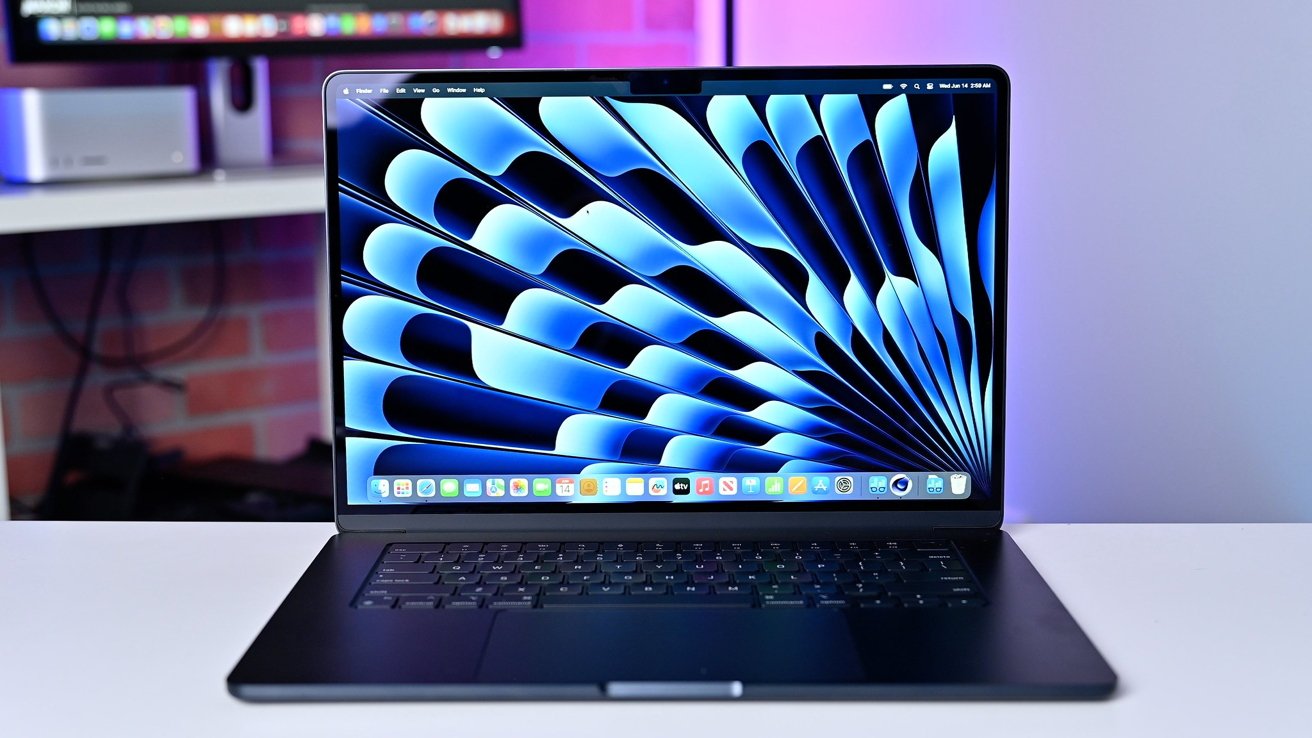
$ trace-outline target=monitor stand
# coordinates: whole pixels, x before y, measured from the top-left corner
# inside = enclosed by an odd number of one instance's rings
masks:
[[[206,60],[208,102],[212,140],[213,166],[221,169],[270,166],[272,159],[272,143],[268,62],[266,57],[218,58]]]

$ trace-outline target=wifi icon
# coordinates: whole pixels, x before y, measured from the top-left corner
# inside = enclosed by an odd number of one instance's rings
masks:
[[[906,89],[908,85],[906,84],[908,83],[901,83],[900,86],[901,89]]]

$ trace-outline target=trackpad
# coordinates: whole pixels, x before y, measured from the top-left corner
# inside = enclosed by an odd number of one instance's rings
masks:
[[[599,683],[614,681],[728,681],[789,683],[861,681],[865,675],[845,617],[839,612],[819,610],[650,610],[504,611],[497,616],[480,668],[480,682]]]

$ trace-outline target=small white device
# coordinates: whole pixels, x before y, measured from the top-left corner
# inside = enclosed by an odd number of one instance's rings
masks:
[[[26,88],[0,89],[0,177],[13,182],[31,183],[194,174],[200,170],[196,96],[194,88],[182,86],[48,89]]]

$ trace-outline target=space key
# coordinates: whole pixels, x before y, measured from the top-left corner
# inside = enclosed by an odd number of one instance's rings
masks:
[[[755,599],[750,595],[694,595],[633,596],[590,596],[586,595],[542,596],[541,603],[544,608],[567,607],[571,608],[590,607],[606,608],[625,607],[670,607],[689,608],[752,607]]]

